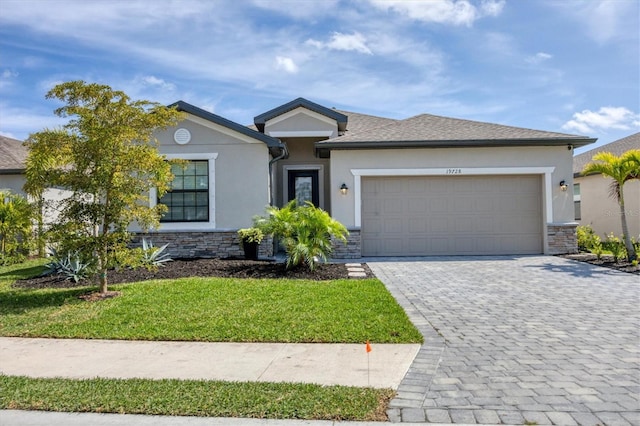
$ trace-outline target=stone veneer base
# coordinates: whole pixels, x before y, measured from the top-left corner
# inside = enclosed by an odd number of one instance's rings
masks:
[[[547,224],[548,254],[554,255],[559,254],[571,254],[579,252],[578,251],[576,229],[578,225],[577,223],[571,223],[567,224]]]

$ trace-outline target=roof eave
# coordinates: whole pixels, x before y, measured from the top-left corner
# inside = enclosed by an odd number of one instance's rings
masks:
[[[215,123],[233,130],[245,135],[264,142],[269,148],[282,148],[282,143],[277,139],[254,130],[217,115],[204,110],[182,101],[178,101],[167,106],[170,108],[175,108],[179,111],[183,111],[196,116]]]
[[[445,148],[468,147],[503,147],[526,146],[566,146],[579,147],[593,143],[598,139],[592,138],[554,138],[552,139],[520,139],[498,140],[444,140],[440,141],[418,140],[382,141],[324,141],[316,142],[316,146],[320,148],[333,149],[381,149],[404,148]]]
[[[21,168],[19,169],[16,168],[12,169],[0,169],[0,175],[18,175],[23,174],[27,171],[26,170],[25,168]]]
[[[254,123],[259,130],[263,133],[266,122],[276,117],[299,107],[303,107],[309,110],[325,116],[332,119],[336,120],[340,129],[344,130],[348,119],[346,115],[303,98],[297,98],[287,103],[272,109],[255,117],[254,118]]]

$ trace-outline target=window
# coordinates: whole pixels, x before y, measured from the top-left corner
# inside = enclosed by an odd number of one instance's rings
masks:
[[[186,166],[178,165],[172,165],[172,172],[175,176],[171,186],[171,190],[158,200],[158,203],[162,203],[168,207],[168,212],[163,215],[161,222],[209,222],[209,165],[207,160],[193,160],[187,162]]]
[[[581,218],[581,201],[580,188],[580,184],[574,184],[573,188],[574,190],[574,210],[575,220],[580,220]]]

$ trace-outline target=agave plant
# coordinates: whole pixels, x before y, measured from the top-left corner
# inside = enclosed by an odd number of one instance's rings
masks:
[[[152,242],[147,240],[143,238],[142,243],[142,257],[141,262],[143,266],[148,267],[153,267],[164,266],[164,262],[168,262],[174,260],[166,253],[162,253],[165,251],[169,244],[166,244],[160,247],[155,247]]]

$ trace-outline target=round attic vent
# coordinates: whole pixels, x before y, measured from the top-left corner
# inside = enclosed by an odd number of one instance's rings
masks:
[[[189,143],[191,139],[191,134],[188,129],[182,128],[180,128],[175,131],[174,136],[174,141],[178,144],[183,145]]]

